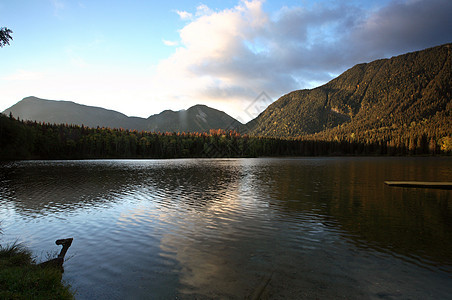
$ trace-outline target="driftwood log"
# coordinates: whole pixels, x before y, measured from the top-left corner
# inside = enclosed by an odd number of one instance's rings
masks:
[[[64,258],[68,250],[72,243],[73,239],[74,238],[69,238],[65,239],[60,239],[55,242],[58,245],[62,245],[62,248],[59,254],[56,258],[38,264],[42,267],[53,267],[61,269],[61,272],[64,272],[63,266],[64,260]]]

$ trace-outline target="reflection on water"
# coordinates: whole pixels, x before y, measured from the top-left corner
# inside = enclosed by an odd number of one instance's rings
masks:
[[[241,159],[126,161],[40,161],[18,162],[0,165],[0,207],[2,244],[18,239],[34,250],[38,258],[48,251],[55,251],[53,243],[57,238],[74,237],[74,242],[68,254],[74,256],[66,262],[64,278],[75,288],[79,299],[162,298],[248,298],[271,277],[263,298],[447,298],[452,292],[452,191],[394,188],[384,186],[383,180],[452,181],[452,160],[447,158],[329,158],[325,159]]]

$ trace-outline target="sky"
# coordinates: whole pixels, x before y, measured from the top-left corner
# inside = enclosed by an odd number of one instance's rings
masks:
[[[148,117],[166,109],[179,110],[198,104],[204,104],[223,111],[243,122],[253,118],[269,104],[285,94],[298,89],[313,88],[324,84],[356,64],[394,56],[452,42],[452,0],[392,0],[340,1],[334,0],[312,1],[308,0],[290,1],[255,0],[245,1],[195,0],[176,1],[130,0],[0,0],[0,26],[13,30],[11,45],[0,48],[0,112],[30,95],[52,100],[63,100],[115,110],[130,116]]]

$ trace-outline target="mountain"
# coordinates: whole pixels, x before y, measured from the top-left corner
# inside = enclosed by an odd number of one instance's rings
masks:
[[[192,107],[187,110],[175,111],[167,110],[159,114],[153,115],[148,118],[130,117],[115,111],[102,108],[83,105],[68,101],[59,101],[40,99],[36,97],[27,97],[17,103],[4,111],[3,113],[7,115],[11,113],[14,117],[26,120],[59,124],[66,124],[83,125],[89,127],[100,127],[121,128],[140,131],[144,130],[148,131],[173,132],[189,132],[203,132],[212,129],[234,129],[239,130],[243,125],[239,122],[225,113],[221,111],[202,105],[197,105]]]
[[[17,103],[4,111],[3,113],[7,115],[12,113],[14,117],[26,120],[59,124],[71,124],[82,125],[89,127],[101,127],[122,128],[133,129],[142,126],[144,119],[140,118],[131,118],[119,112],[98,107],[87,106],[68,101],[58,101],[41,99],[36,97],[27,97]]]
[[[309,90],[298,90],[283,96],[272,104],[255,119],[244,125],[223,112],[203,105],[196,105],[186,110],[176,111],[167,110],[147,118],[128,117],[118,112],[101,108],[82,105],[71,102],[45,100],[34,97],[27,97],[3,112],[23,119],[52,123],[83,124],[90,127],[104,127],[166,132],[204,132],[213,129],[232,129],[258,136],[286,138],[298,138],[352,142],[400,144],[413,144],[415,148],[426,143],[441,145],[440,139],[452,136],[452,121],[451,84],[452,78],[451,43],[440,46],[394,57],[356,65],[325,85]]]
[[[254,135],[276,137],[312,137],[329,140],[335,138],[341,140],[360,136],[369,138],[373,135],[400,133],[408,131],[421,130],[428,134],[434,132],[442,136],[452,134],[451,74],[452,70],[451,55],[451,43],[440,46],[387,59],[378,60],[368,63],[358,64],[324,85],[310,90],[298,90],[283,96],[273,103],[255,119],[247,124],[249,132]]]
[[[204,105],[196,105],[186,110],[176,111],[166,110],[159,114],[149,117],[146,122],[146,131],[165,132],[163,131],[176,132],[205,132],[211,129],[228,129],[241,130],[243,124],[223,112]]]

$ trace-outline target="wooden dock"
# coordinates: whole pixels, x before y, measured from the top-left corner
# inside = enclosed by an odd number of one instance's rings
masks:
[[[417,188],[438,189],[452,190],[452,182],[432,182],[410,181],[385,181],[384,183],[389,186],[396,187]]]

